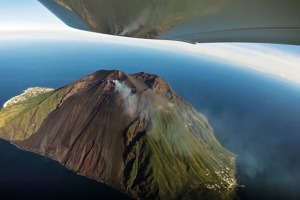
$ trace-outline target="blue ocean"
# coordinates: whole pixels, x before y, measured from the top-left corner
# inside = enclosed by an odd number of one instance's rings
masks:
[[[0,104],[17,95],[29,87],[46,87],[59,88],[93,72],[100,69],[118,69],[130,74],[143,71],[156,74],[165,79],[178,94],[208,118],[220,143],[237,156],[237,178],[240,185],[238,193],[240,199],[288,199],[300,199],[300,193],[298,189],[300,183],[300,105],[300,88],[280,79],[244,68],[234,66],[209,59],[202,56],[184,54],[161,49],[146,48],[133,45],[85,42],[81,41],[74,42],[62,41],[35,41],[29,41],[1,43],[0,52]],[[102,183],[80,176],[65,168],[57,162],[36,154],[20,150],[6,141],[0,140],[0,195],[23,198],[41,198],[48,197],[52,199],[62,198],[71,199],[79,198],[84,199],[131,199],[122,193]]]

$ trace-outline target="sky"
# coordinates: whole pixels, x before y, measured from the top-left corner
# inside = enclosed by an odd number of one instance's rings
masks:
[[[35,30],[33,31],[50,30],[61,30],[66,31],[71,29],[65,26],[63,22],[62,22],[57,18],[41,4],[36,0],[0,0],[0,32],[23,31],[30,31]]]
[[[36,0],[0,0],[0,41],[14,41],[18,39],[28,40],[41,39],[83,40],[89,40],[103,42],[111,42],[122,43],[150,48],[162,49],[168,51],[173,51],[191,54],[193,55],[231,64],[237,67],[245,67],[260,72],[269,74],[300,85],[300,46],[292,45],[287,45],[243,43],[229,43],[197,44],[195,45],[183,42],[139,39],[125,38],[117,36],[110,36],[102,34],[88,32],[74,29],[67,26]]]

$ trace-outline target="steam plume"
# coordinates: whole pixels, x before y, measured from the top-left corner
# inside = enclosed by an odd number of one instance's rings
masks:
[[[122,105],[123,105],[125,110],[129,115],[133,115],[137,110],[138,97],[134,94],[132,94],[132,90],[131,88],[127,86],[123,83],[117,80],[114,80],[113,82],[115,85],[115,91],[119,93],[121,95],[122,101]]]

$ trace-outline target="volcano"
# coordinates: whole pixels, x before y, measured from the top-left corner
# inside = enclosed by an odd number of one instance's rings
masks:
[[[42,154],[54,159],[75,172],[106,183],[138,199],[231,199],[235,197],[236,182],[235,177],[235,159],[234,155],[222,147],[215,137],[207,119],[174,92],[167,82],[155,75],[142,72],[129,75],[117,70],[100,70],[81,79],[61,88],[43,93],[24,101],[7,106],[0,111],[0,137],[10,141],[22,149]]]

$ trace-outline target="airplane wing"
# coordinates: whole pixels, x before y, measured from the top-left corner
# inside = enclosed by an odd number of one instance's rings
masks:
[[[300,44],[300,0],[38,0],[65,23],[70,26],[76,28],[100,33],[133,37],[146,38],[154,38],[180,40],[195,42],[261,42],[269,43]]]

